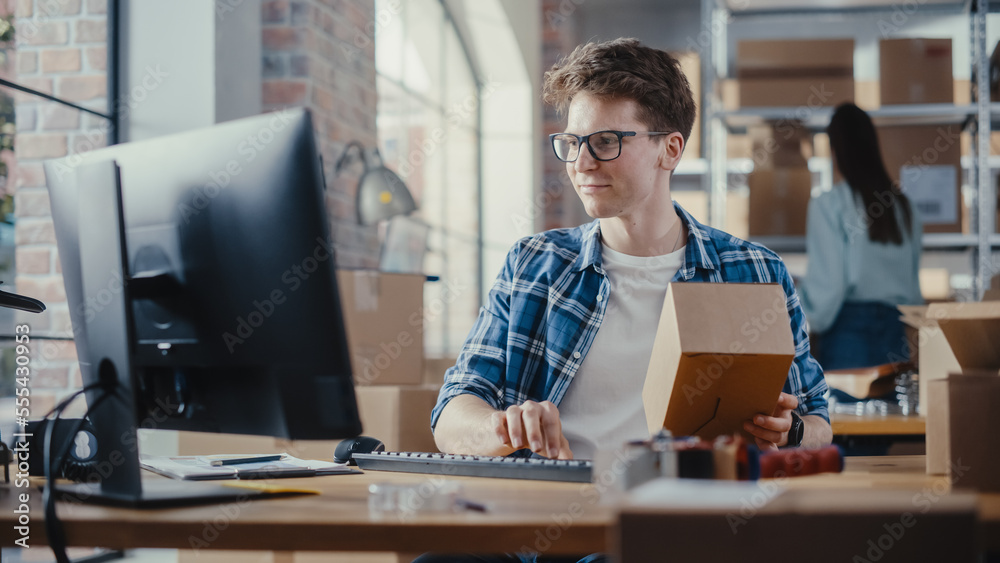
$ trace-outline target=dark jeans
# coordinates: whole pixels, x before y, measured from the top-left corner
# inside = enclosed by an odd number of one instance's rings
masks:
[[[593,554],[585,557],[575,556],[552,556],[515,554],[495,555],[497,556],[424,554],[416,559],[411,563],[607,563],[607,558],[601,554]]]
[[[899,319],[901,313],[894,307],[880,303],[868,302],[844,303],[833,325],[828,331],[820,335],[814,356],[825,370],[875,366],[888,363],[908,360],[910,356],[908,343],[906,342],[903,323]]]

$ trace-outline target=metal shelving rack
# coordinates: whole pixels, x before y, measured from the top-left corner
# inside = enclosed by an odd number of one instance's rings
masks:
[[[989,0],[939,0],[920,6],[924,13],[965,14],[969,17],[971,59],[974,64],[975,103],[967,105],[939,104],[921,104],[886,106],[868,112],[877,125],[964,125],[973,135],[972,156],[969,160],[969,183],[976,192],[970,219],[972,234],[946,233],[929,233],[924,235],[924,248],[939,250],[973,250],[974,295],[979,300],[997,269],[992,262],[992,250],[1000,247],[1000,235],[996,234],[997,201],[990,175],[990,131],[1000,114],[1000,103],[990,103],[989,80],[989,53],[986,42],[986,16],[991,7]],[[728,67],[727,54],[728,26],[730,21],[781,16],[867,16],[892,14],[893,3],[875,4],[845,0],[842,7],[816,6],[807,0],[801,0],[801,6],[790,6],[788,2],[781,2],[781,9],[738,9],[743,5],[750,5],[744,0],[701,0],[702,30],[709,30],[710,42],[701,59],[703,124],[702,136],[706,150],[706,172],[703,176],[703,187],[709,194],[709,222],[715,226],[724,226],[728,188],[728,173],[732,167],[727,161],[726,136],[729,132],[744,131],[747,126],[769,120],[796,119],[812,130],[823,130],[829,121],[833,108],[810,108],[804,116],[801,108],[744,108],[734,111],[723,111],[720,89],[715,87],[715,81],[725,78]],[[753,239],[778,252],[805,252],[805,237],[756,237]]]

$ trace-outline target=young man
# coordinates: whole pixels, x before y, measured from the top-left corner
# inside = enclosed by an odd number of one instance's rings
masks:
[[[779,257],[767,249],[700,224],[671,199],[670,182],[694,123],[695,105],[688,82],[670,54],[643,46],[633,38],[580,46],[545,74],[544,99],[569,116],[565,133],[551,136],[554,149],[593,222],[576,228],[547,231],[521,240],[513,246],[455,366],[447,371],[432,421],[436,443],[443,452],[504,456],[524,448],[548,458],[592,458],[596,448],[621,446],[627,440],[648,438],[641,393],[668,282],[778,282],[784,289],[797,353],[774,412],[757,415],[743,426],[764,450],[790,445],[822,446],[832,439],[824,393],[827,387],[818,363],[810,356],[804,317],[790,277]]]

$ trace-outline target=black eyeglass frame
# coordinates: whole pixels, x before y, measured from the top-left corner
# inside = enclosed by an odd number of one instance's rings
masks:
[[[579,159],[580,152],[578,149],[576,157],[571,160],[561,158],[555,146],[556,138],[562,136],[571,136],[576,138],[579,144],[586,144],[588,151],[595,160],[605,162],[614,160],[620,157],[622,149],[622,139],[625,137],[631,137],[640,134],[653,136],[658,135],[670,135],[678,131],[656,132],[649,131],[643,132],[607,130],[602,130],[583,136],[565,132],[550,134],[549,137],[553,152],[560,162],[572,163]],[[618,139],[618,152],[614,157],[608,158],[602,158],[598,157],[589,141],[591,136],[610,133],[615,135]]]

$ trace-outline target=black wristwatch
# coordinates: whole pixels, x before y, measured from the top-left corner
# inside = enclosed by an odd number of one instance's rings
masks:
[[[792,411],[791,414],[792,421],[791,426],[788,432],[786,447],[798,447],[802,441],[804,433],[804,423],[796,412]]]

